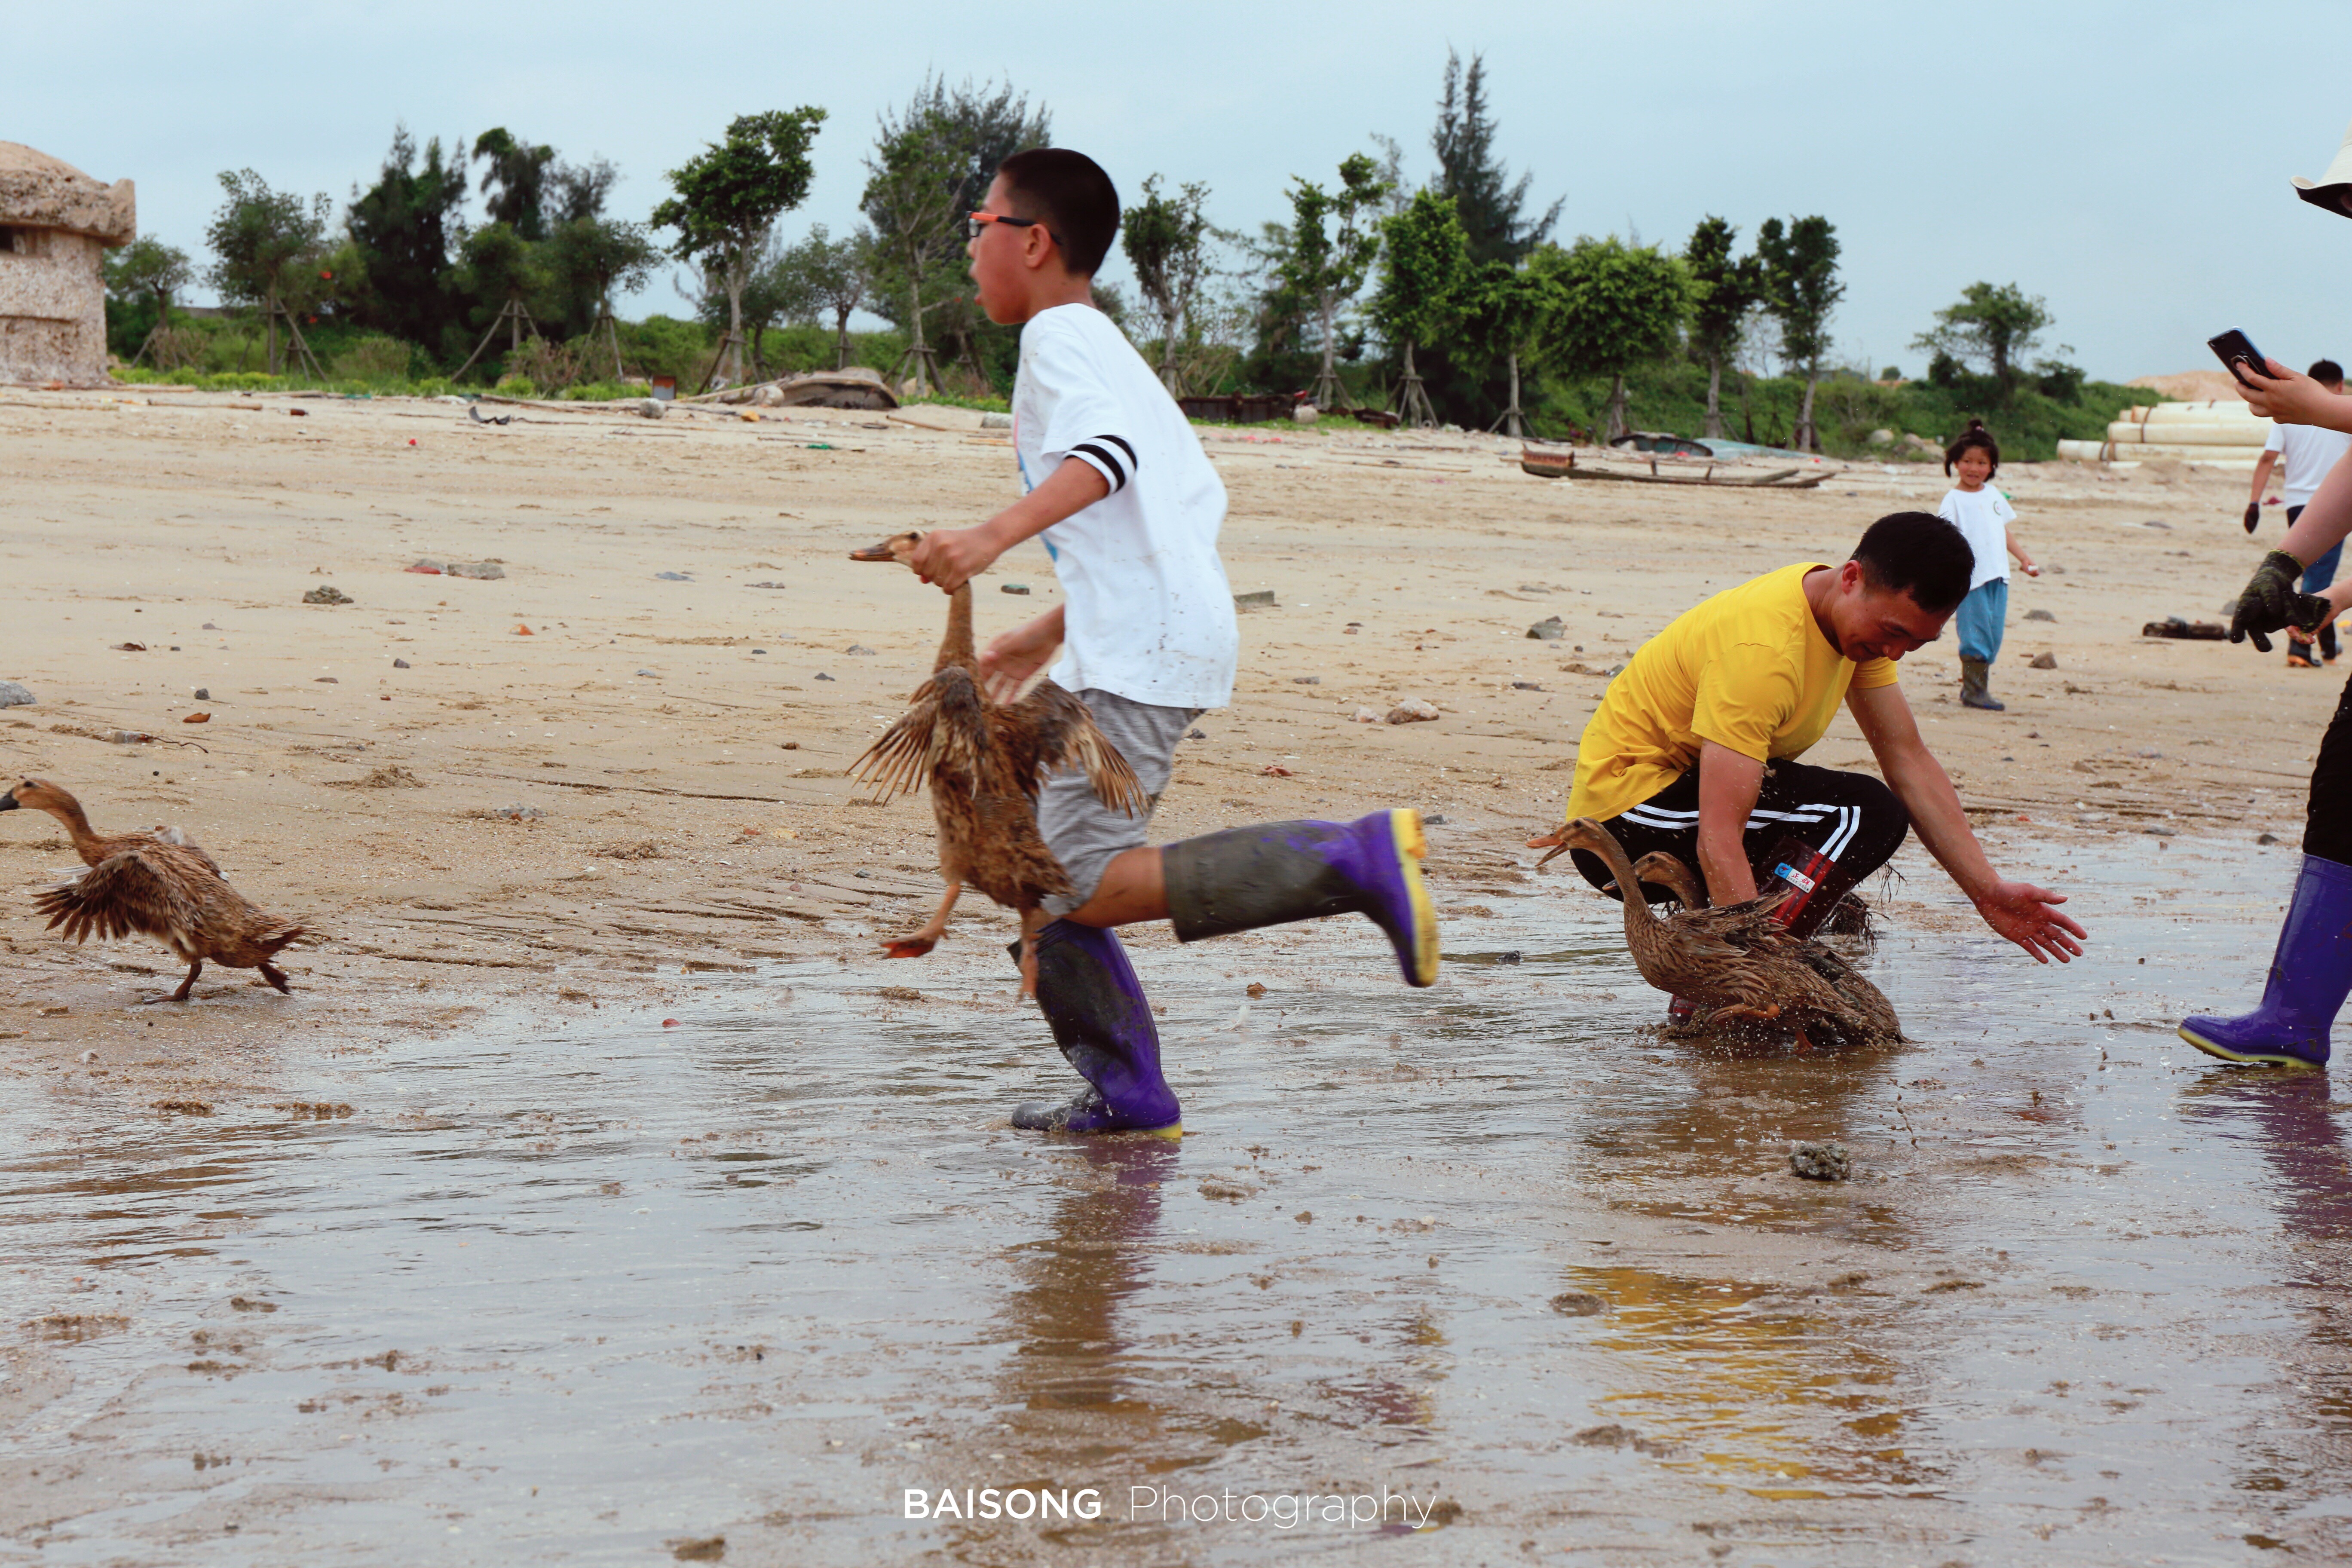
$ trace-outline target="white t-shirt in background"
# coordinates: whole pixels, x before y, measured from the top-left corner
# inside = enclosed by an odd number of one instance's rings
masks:
[[[2288,507],[2306,506],[2331,468],[2352,447],[2352,435],[2322,427],[2293,424],[2274,424],[2263,449],[2284,455],[2284,497]]]
[[[1112,488],[1107,497],[1042,532],[1066,595],[1066,642],[1051,678],[1071,691],[1099,689],[1143,704],[1195,709],[1221,708],[1231,701],[1239,644],[1234,605],[1215,543],[1227,509],[1225,490],[1192,427],[1143,360],[1108,318],[1088,305],[1069,304],[1045,310],[1024,323],[1013,401],[1013,445],[1025,489],[1033,489],[1066,460],[1083,461],[1100,472]]]
[[[1937,509],[1937,515],[1955,524],[1970,544],[1974,557],[1970,591],[1994,580],[2006,580],[2009,574],[2007,525],[2016,515],[2003,494],[1989,484],[1974,493],[1957,488],[1949,489]]]

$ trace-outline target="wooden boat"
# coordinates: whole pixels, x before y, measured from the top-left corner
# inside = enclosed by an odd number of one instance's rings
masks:
[[[1674,475],[1658,473],[1655,457],[1651,459],[1649,473],[1627,472],[1579,465],[1572,451],[1553,452],[1524,447],[1520,466],[1525,472],[1538,478],[1612,480],[1717,488],[1769,488],[1790,490],[1816,488],[1831,476],[1827,468],[1809,474],[1793,468],[1772,470],[1760,475],[1717,476],[1712,463],[1700,475]]]

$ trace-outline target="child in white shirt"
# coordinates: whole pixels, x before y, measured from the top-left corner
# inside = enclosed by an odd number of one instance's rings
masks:
[[[2017,542],[2010,525],[2016,516],[2004,495],[1989,485],[2000,464],[1997,443],[1979,419],[1970,419],[1968,429],[1946,449],[1945,469],[1958,479],[1940,504],[1937,514],[1956,525],[1970,543],[1975,560],[1969,592],[1954,616],[1962,667],[1961,700],[1965,706],[2000,712],[2006,707],[1990,692],[1990,670],[2000,649],[2005,630],[2009,557],[2013,555],[2028,576],[2039,576],[2040,569]]]
[[[1092,305],[1091,279],[1115,237],[1119,213],[1113,184],[1093,161],[1069,149],[1034,148],[1008,157],[967,226],[971,276],[990,319],[1024,328],[1013,405],[1015,450],[1027,494],[983,524],[923,535],[908,563],[950,593],[1024,539],[1043,536],[1065,591],[1066,604],[993,639],[978,660],[992,700],[1004,700],[1062,648],[1052,676],[1085,701],[1155,802],[1170,782],[1174,747],[1202,710],[1230,701],[1238,641],[1231,595],[1214,543],[1226,510],[1223,488],[1185,417],[1122,333]],[[1078,891],[1045,905],[1056,918],[1035,935],[1036,994],[1058,1047],[1088,1086],[1066,1104],[1023,1103],[1012,1116],[1015,1127],[1061,1132],[1181,1131],[1181,1110],[1161,1072],[1151,1009],[1112,927],[1166,918],[1181,942],[1350,910],[1367,914],[1387,933],[1409,984],[1433,984],[1440,955],[1434,913],[1419,870],[1425,846],[1416,811],[1385,809],[1349,824],[1301,821],[1229,830],[1155,848],[1146,844],[1148,821],[1104,806],[1076,770],[1046,778],[1037,798],[1039,829]]]

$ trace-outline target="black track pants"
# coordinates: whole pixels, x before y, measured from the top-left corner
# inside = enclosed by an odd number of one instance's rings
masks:
[[[1907,811],[1885,784],[1872,775],[1779,761],[1769,765],[1744,832],[1744,844],[1759,889],[1774,870],[1766,861],[1783,834],[1792,834],[1822,853],[1856,882],[1885,865],[1902,843],[1910,826]],[[1697,849],[1699,772],[1695,766],[1656,795],[1605,823],[1633,860],[1660,850],[1675,855],[1700,875]],[[1602,860],[1587,850],[1570,851],[1578,868],[1594,887],[1607,889],[1612,879]],[[2352,782],[2352,723],[2341,707],[2329,742],[2341,739],[2346,782]],[[1645,896],[1654,903],[1671,899],[1667,889],[1644,884]],[[2352,843],[2343,858],[2352,863]],[[2326,770],[2327,752],[2323,748],[2321,768]]]
[[[2305,855],[2352,866],[2352,806],[2347,806],[2347,787],[2352,787],[2352,685],[2347,685],[2322,741],[2312,777],[2303,848]]]

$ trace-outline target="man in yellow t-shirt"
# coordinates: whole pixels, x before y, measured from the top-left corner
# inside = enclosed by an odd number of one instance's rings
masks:
[[[1915,825],[1925,845],[1996,931],[2042,962],[2078,955],[2084,929],[2057,910],[2063,895],[2000,877],[1985,858],[1946,773],[1926,747],[1897,682],[1896,661],[1937,637],[1968,591],[1974,552],[1956,527],[1934,514],[1904,511],[1875,521],[1844,564],[1793,564],[1719,594],[1682,616],[1641,647],[1611,685],[1582,735],[1567,819],[1595,818],[1612,830],[1633,859],[1661,849],[1697,867],[1717,906],[1758,897],[1760,884],[1790,889],[1791,929],[1810,935],[1853,883],[1885,863]],[[1842,701],[1850,708],[1885,780],[1797,762],[1824,734]],[[1596,887],[1616,890],[1600,858],[1579,849],[1575,864]]]

